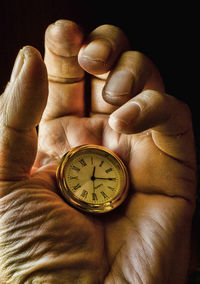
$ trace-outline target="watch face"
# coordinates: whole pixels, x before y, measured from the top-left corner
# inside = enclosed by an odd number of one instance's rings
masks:
[[[104,213],[114,209],[115,208],[120,205],[127,195],[128,185],[128,177],[126,169],[124,165],[117,155],[116,155],[109,150],[101,146],[87,145],[83,145],[72,150],[63,157],[57,172],[57,178],[62,193],[66,200],[76,207],[87,212],[100,213]]]

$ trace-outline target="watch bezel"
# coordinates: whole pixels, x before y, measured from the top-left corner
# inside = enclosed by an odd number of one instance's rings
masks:
[[[128,194],[129,183],[128,172],[122,160],[112,151],[103,146],[90,144],[85,144],[74,148],[69,151],[62,157],[57,169],[56,176],[57,182],[59,186],[62,195],[68,203],[79,210],[95,214],[100,214],[108,212],[113,210],[119,206],[126,198]],[[111,200],[104,203],[94,204],[85,202],[77,198],[72,192],[68,186],[65,179],[64,174],[64,170],[67,162],[72,158],[74,154],[81,150],[85,150],[86,149],[93,149],[102,151],[114,157],[117,161],[123,173],[124,185],[120,190],[116,197]]]

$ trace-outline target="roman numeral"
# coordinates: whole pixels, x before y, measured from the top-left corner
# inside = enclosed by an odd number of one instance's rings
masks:
[[[96,193],[92,193],[92,197],[93,201],[98,200]]]
[[[83,190],[81,194],[82,197],[86,199],[88,194],[88,191],[84,190]]]
[[[96,189],[100,187],[104,185],[102,183],[93,188]]]
[[[93,166],[93,157],[91,157],[91,163]]]
[[[87,164],[84,159],[80,159],[79,162],[83,167],[87,165]]]
[[[104,162],[105,161],[101,161],[99,165],[99,167],[103,167],[102,166]]]
[[[78,180],[78,176],[70,176],[70,179],[73,180]]]
[[[107,173],[108,173],[112,171],[112,168],[110,168],[104,171]]]
[[[101,192],[102,195],[105,199],[108,198],[108,197],[104,191]]]
[[[79,170],[81,169],[73,165],[72,168],[74,170],[77,172],[81,171]]]
[[[113,191],[115,188],[110,186],[106,186]]]
[[[82,186],[78,183],[77,185],[72,188],[75,190],[76,190]]]

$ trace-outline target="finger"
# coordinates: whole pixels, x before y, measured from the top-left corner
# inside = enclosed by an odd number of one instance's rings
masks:
[[[108,115],[115,111],[118,107],[106,102],[103,97],[102,95],[104,86],[105,84],[105,80],[103,80],[96,78],[92,78],[91,83],[91,109],[90,113],[92,117],[92,115],[104,114]]]
[[[117,108],[106,102],[102,97],[102,91],[106,80],[110,70],[112,69],[121,53],[130,48],[128,40],[126,36],[121,29],[115,26],[111,25],[102,25],[94,30],[89,36],[82,48],[80,50],[78,57],[79,63],[83,69],[91,74],[95,75],[91,80],[91,113],[100,113],[109,114]]]
[[[1,117],[0,124],[0,180],[14,180],[23,178],[29,173],[35,158],[37,147],[37,135],[35,127],[39,124],[43,111],[46,105],[48,93],[48,86],[46,68],[41,56],[37,50],[32,47],[24,47],[19,53],[14,66],[10,81],[4,93],[0,98]]]
[[[178,159],[186,159],[194,161],[193,141],[191,113],[187,105],[173,97],[169,95],[151,90],[146,90],[141,93],[126,103],[110,115],[109,122],[110,126],[117,132],[129,134],[134,134],[152,129],[151,134],[155,144],[164,152]],[[186,147],[188,142],[191,147]]]
[[[162,92],[164,91],[164,85],[161,77],[158,70],[151,60],[143,54],[139,52],[135,51],[127,51],[122,54],[117,63],[115,67],[109,75],[103,90],[103,97],[106,102],[115,105],[119,106],[123,104],[139,93],[143,90],[148,89],[156,90]]]
[[[49,94],[47,106],[45,110],[43,118],[47,120],[70,114],[76,114],[81,115],[84,111],[84,102],[83,98],[84,92],[84,80],[83,82],[84,72],[78,63],[77,56],[83,40],[83,33],[78,25],[71,21],[65,20],[59,20],[47,28],[45,35],[45,62],[47,67],[49,82]]]
[[[129,43],[127,38],[121,29],[115,26],[111,25],[102,25],[95,29],[89,36],[85,43],[82,47],[79,53],[78,57],[79,63],[83,69],[89,73],[94,75],[99,74],[103,74],[109,71],[115,63],[117,59],[121,53],[129,48]]]
[[[163,92],[165,88],[162,79],[158,70],[151,60],[141,53],[136,51],[127,51],[122,54],[105,82],[97,78],[92,80],[92,105],[91,103],[93,113],[111,113],[117,109],[117,106],[120,106],[142,91],[146,89],[150,89],[159,91]]]
[[[158,70],[151,60],[143,54],[139,52],[135,51],[126,51],[121,55],[113,69],[110,73],[106,81],[101,80],[96,78],[92,80],[92,112],[97,113],[111,113],[118,108],[112,106],[119,106],[123,104],[142,91],[146,89],[150,89],[159,91],[163,92],[165,90],[163,81]]]

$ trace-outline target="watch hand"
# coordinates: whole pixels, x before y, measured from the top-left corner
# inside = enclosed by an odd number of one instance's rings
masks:
[[[96,167],[94,166],[92,175],[91,180],[94,181],[96,179],[95,176],[94,177]]]
[[[99,177],[95,177],[95,179],[99,179],[108,180],[116,180],[116,178],[105,178]]]
[[[94,166],[92,175],[91,179],[93,183],[93,193],[95,193],[95,188],[94,183],[95,177],[94,176],[96,167]]]
[[[94,178],[96,168],[94,165],[93,172],[93,176]]]

